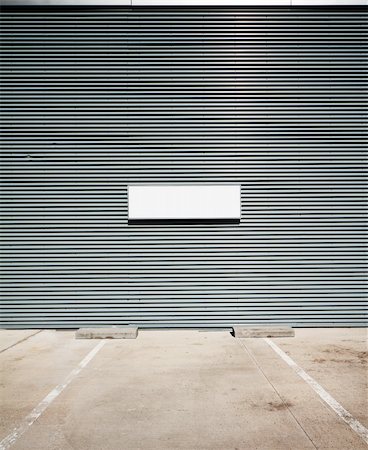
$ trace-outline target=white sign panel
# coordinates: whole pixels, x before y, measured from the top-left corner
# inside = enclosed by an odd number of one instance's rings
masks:
[[[130,220],[150,220],[154,219],[158,220],[171,219],[240,219],[241,207],[240,185],[147,185],[143,186],[128,186],[128,215]]]

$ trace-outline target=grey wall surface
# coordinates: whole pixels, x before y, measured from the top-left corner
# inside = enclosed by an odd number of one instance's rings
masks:
[[[266,323],[310,326],[365,325],[365,190],[364,163],[366,143],[366,7],[289,8],[256,7],[216,8],[4,8],[2,9],[2,66],[3,232],[3,307],[1,321],[3,327],[62,327],[133,323],[143,327],[228,327],[234,324]],[[136,183],[187,184],[242,184],[242,215],[240,224],[127,224],[127,185]]]

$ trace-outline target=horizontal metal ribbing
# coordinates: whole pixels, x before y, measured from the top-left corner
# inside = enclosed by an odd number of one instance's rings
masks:
[[[367,10],[363,7],[272,7],[126,8],[122,7],[3,8],[1,19],[2,57],[2,232],[2,327],[56,328],[135,323],[142,327],[229,327],[236,324],[289,324],[293,326],[360,326],[366,324],[366,260],[367,32]],[[241,184],[241,222],[237,225],[212,224],[129,225],[127,185],[139,183],[180,184]]]

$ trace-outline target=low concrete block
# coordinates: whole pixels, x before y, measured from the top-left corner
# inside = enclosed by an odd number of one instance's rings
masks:
[[[138,332],[138,327],[132,327],[124,327],[88,328],[81,328],[76,331],[75,338],[78,339],[133,339],[137,338]]]
[[[233,329],[235,338],[249,338],[282,337],[294,337],[295,335],[294,330],[290,327],[274,327],[270,326],[258,327],[234,326]]]

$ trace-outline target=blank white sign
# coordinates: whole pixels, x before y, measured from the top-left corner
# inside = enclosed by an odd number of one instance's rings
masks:
[[[128,186],[128,217],[133,220],[168,219],[240,219],[241,207],[240,185],[147,185],[143,186]]]

